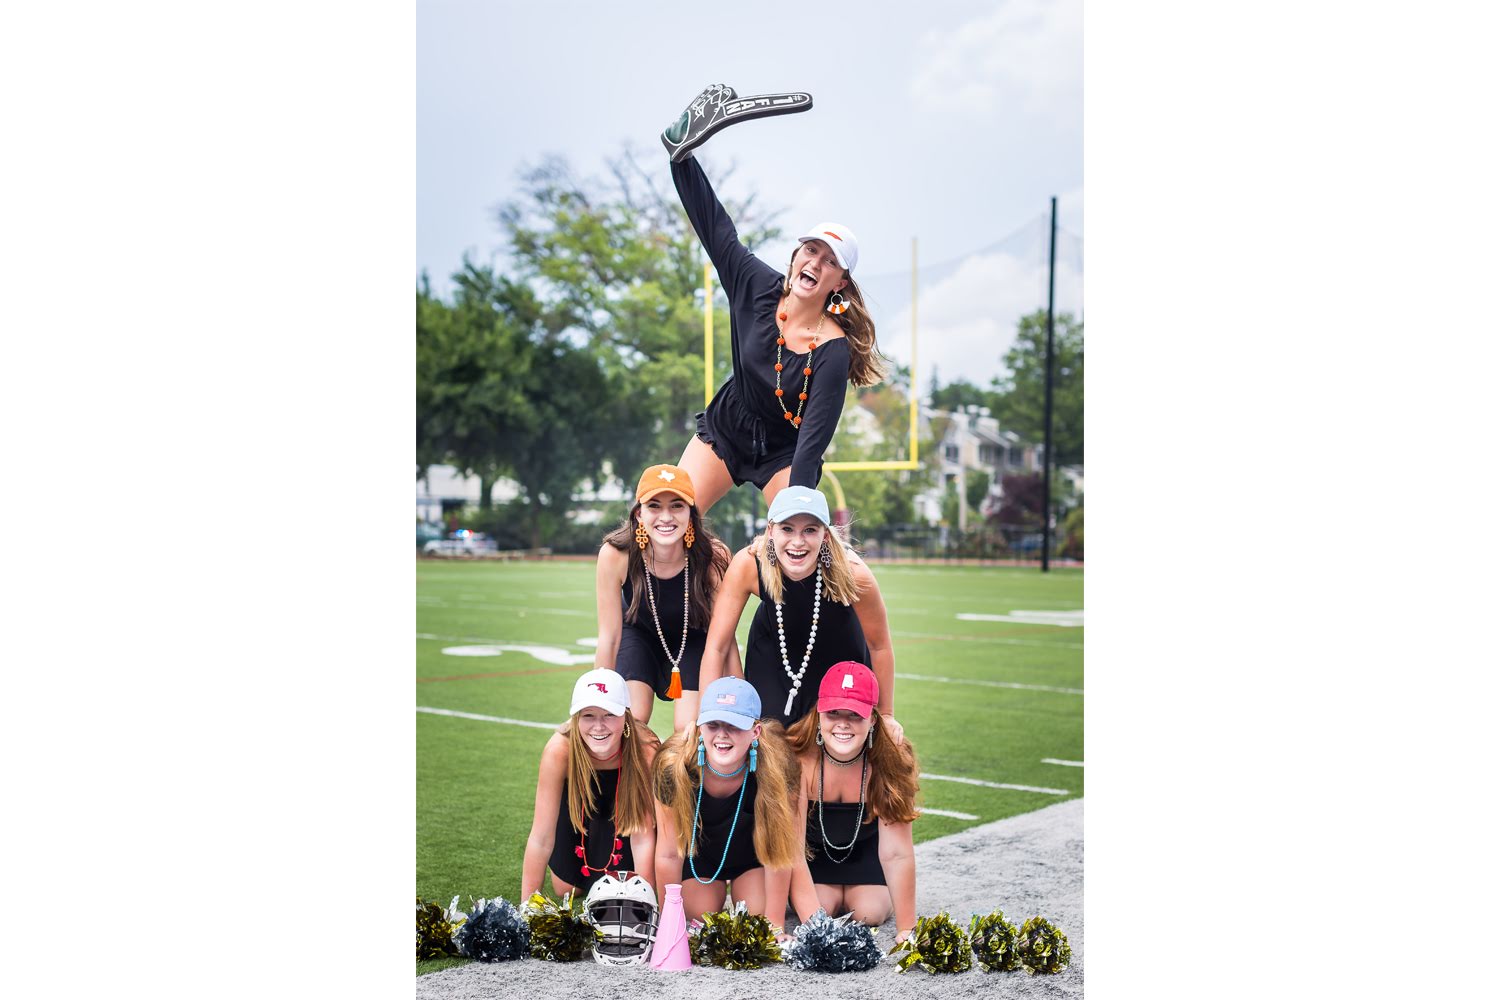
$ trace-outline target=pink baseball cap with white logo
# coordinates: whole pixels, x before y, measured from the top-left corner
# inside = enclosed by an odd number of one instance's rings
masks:
[[[856,661],[844,661],[830,667],[820,683],[817,708],[820,713],[841,710],[854,711],[863,718],[868,718],[879,699],[879,689],[878,682],[871,668]]]
[[[597,668],[584,673],[575,683],[569,715],[574,715],[585,708],[594,707],[601,708],[617,716],[623,715],[629,706],[625,680],[618,672],[609,669]]]

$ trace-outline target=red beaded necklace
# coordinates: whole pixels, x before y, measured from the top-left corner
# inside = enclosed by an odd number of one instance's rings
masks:
[[[612,850],[606,866],[592,866],[588,863],[585,852],[587,829],[587,821],[585,821],[585,829],[580,832],[580,845],[575,849],[575,853],[583,862],[581,872],[584,877],[589,877],[592,871],[607,872],[610,867],[617,868],[622,858],[623,841],[618,836],[614,836]],[[617,774],[615,795],[611,813],[612,825],[616,821],[619,789],[623,774]],[[623,740],[615,754],[606,759],[606,763],[621,757],[623,750]]]
[[[818,346],[817,337],[826,316],[820,312],[817,326],[813,332],[814,340],[809,346],[807,360],[803,369],[804,381],[795,415],[786,408],[783,398],[784,392],[781,386],[781,378],[783,370],[782,355],[782,348],[786,341],[783,331],[778,330],[776,361],[775,365],[776,377],[775,395],[786,419],[790,421],[795,428],[799,428],[802,421],[802,412],[808,397],[808,387],[812,373],[811,360],[812,352]],[[778,320],[784,323],[788,317],[788,312],[780,311],[777,315]]]

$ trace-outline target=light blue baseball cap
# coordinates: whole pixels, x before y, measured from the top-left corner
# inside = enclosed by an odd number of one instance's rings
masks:
[[[780,522],[799,514],[807,514],[813,516],[826,526],[831,524],[829,506],[826,497],[818,490],[812,488],[788,486],[782,489],[771,504],[767,516],[768,521]]]
[[[761,700],[755,688],[741,677],[725,676],[714,681],[703,690],[700,700],[700,712],[695,724],[700,726],[713,721],[725,722],[739,729],[749,730],[757,723],[761,715]]]

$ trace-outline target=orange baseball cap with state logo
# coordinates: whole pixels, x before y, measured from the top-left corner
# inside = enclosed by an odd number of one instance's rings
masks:
[[[679,467],[667,464],[651,466],[643,473],[637,488],[637,502],[642,503],[662,493],[672,493],[681,497],[691,505],[696,505],[693,484],[688,474]]]

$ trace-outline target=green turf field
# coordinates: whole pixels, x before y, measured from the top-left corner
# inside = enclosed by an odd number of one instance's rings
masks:
[[[918,842],[1083,795],[1083,768],[1042,762],[1044,758],[1075,762],[1083,760],[1083,628],[1030,622],[960,620],[958,614],[1008,615],[1016,611],[1059,613],[1083,608],[1083,571],[1062,569],[877,565],[873,567],[887,604],[896,650],[896,714],[914,745],[923,773],[1066,791],[1064,795],[923,779],[922,802],[928,808],[975,815],[974,821],[926,814],[913,827]],[[595,636],[593,562],[417,562],[417,706],[554,725],[565,717],[573,681],[592,664],[592,647],[579,642]],[[517,899],[525,841],[530,827],[538,755],[549,733],[540,728],[419,712],[416,719],[416,894],[446,904],[453,895]],[[513,649],[482,657],[445,654],[444,649],[489,645],[552,647],[541,656]],[[658,701],[651,728],[670,736],[671,705]],[[757,601],[751,597],[739,632],[742,645]]]

